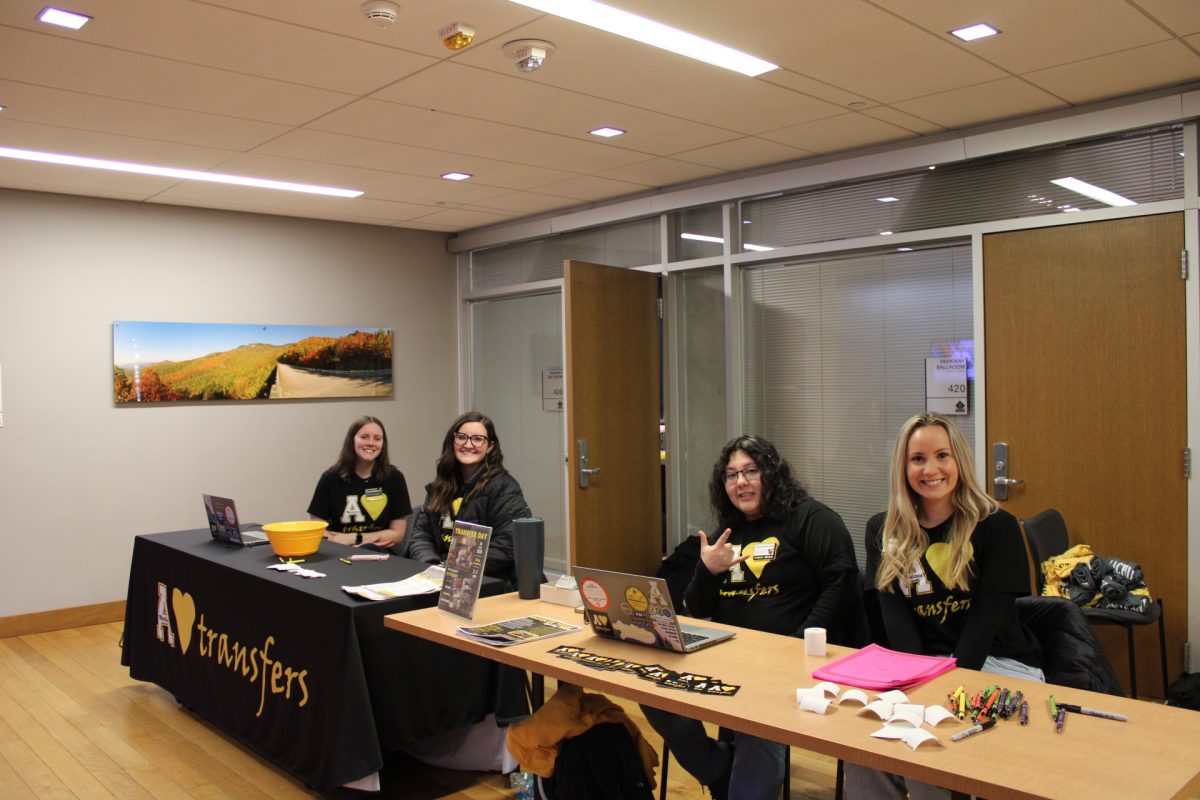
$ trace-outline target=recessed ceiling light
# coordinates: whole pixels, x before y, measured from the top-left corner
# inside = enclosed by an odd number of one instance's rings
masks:
[[[778,69],[777,65],[678,29],[590,0],[509,0],[514,3],[586,25],[752,77]]]
[[[748,251],[761,252],[773,250],[774,248],[767,246],[760,245],[747,243],[743,243],[743,248]]]
[[[1136,201],[1131,200],[1113,192],[1072,177],[1051,180],[1051,183],[1114,207],[1137,205]]]
[[[714,243],[724,243],[724,239],[720,237],[710,236],[698,234],[686,233],[681,233],[679,238],[690,240]]]
[[[950,31],[951,34],[965,41],[971,41],[996,35],[1000,31],[985,23],[980,23],[970,26]]]
[[[899,252],[909,252],[913,251],[913,247],[898,247],[897,250]]]
[[[45,7],[38,16],[38,20],[46,23],[77,30],[87,24],[92,18],[88,16],[52,7]]]
[[[876,198],[878,202],[887,203],[898,202],[899,198],[891,196],[882,197]]]
[[[449,172],[441,175],[442,178],[447,180],[458,181],[466,180],[474,176],[470,175],[472,174],[459,172]]]
[[[609,138],[623,135],[626,131],[610,127],[601,127],[588,132],[593,135],[605,138]]]
[[[893,231],[889,230],[882,230],[884,231],[880,231],[880,235],[886,236],[889,235],[893,235]]]
[[[199,171],[90,158],[43,152],[0,147],[0,157],[45,163],[101,169],[130,173],[271,189],[343,197],[357,197],[363,195],[362,191],[335,188]]]

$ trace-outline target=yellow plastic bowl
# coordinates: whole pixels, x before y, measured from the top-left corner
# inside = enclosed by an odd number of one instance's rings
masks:
[[[276,555],[284,558],[303,557],[317,552],[327,527],[328,522],[314,520],[310,521],[300,521],[269,523],[262,526]]]

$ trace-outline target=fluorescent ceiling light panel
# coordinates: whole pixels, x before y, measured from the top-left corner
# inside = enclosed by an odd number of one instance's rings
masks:
[[[472,174],[459,172],[449,172],[441,175],[442,178],[447,180],[458,181],[466,180],[474,176],[470,175]]]
[[[609,138],[623,135],[626,131],[610,127],[602,127],[590,131],[589,133],[593,135],[605,138]]]
[[[76,30],[80,29],[90,21],[91,17],[51,7],[45,7],[38,16],[39,21]]]
[[[636,41],[753,77],[778,69],[777,65],[678,29],[590,0],[510,0],[511,2],[599,29]]]
[[[899,202],[899,198],[891,196],[882,197],[876,198],[878,202],[885,203]]]
[[[680,238],[689,240],[724,244],[724,239],[720,237],[688,233],[681,233]]]
[[[154,176],[219,183],[349,198],[361,196],[362,191],[334,188],[191,170],[106,160],[59,154],[0,147],[0,157],[60,165],[83,167]]]
[[[1053,179],[1051,183],[1114,207],[1138,205],[1136,202],[1113,192],[1072,177]]]
[[[756,244],[744,243],[743,248],[748,251],[761,252],[773,250],[774,248],[767,246],[758,245]]]
[[[996,35],[1000,31],[985,23],[980,23],[970,26],[954,30],[949,33],[965,41],[971,41]]]

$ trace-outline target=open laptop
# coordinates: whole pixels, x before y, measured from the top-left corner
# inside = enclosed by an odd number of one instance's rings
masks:
[[[571,572],[576,579],[586,616],[594,632],[600,636],[678,652],[691,652],[734,637],[734,632],[679,622],[664,579],[575,566]]]
[[[240,526],[235,505],[232,499],[203,494],[203,499],[212,539],[231,545],[248,546],[267,544],[269,540],[262,530],[252,525]]]

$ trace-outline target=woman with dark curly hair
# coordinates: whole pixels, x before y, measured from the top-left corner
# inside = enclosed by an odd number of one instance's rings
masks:
[[[830,642],[851,646],[865,645],[867,634],[854,547],[848,531],[838,514],[809,496],[792,475],[790,466],[768,440],[744,434],[726,444],[713,470],[709,494],[722,533],[712,542],[700,531],[700,561],[684,596],[689,613],[733,625],[802,638],[806,627],[825,628]],[[710,789],[716,799],[764,800],[777,798],[784,779],[785,745],[737,732],[731,745],[708,738],[700,722],[643,706],[648,721],[662,736],[681,765]]]
[[[448,553],[455,521],[460,520],[491,526],[492,530],[485,566],[485,574],[505,580],[511,587],[515,587],[512,528],[514,518],[528,517],[531,513],[518,482],[504,467],[502,452],[494,423],[482,413],[471,411],[462,415],[452,423],[444,438],[442,452],[437,460],[435,480],[426,486],[427,498],[415,515],[411,537],[410,558],[429,563],[443,563]]]

